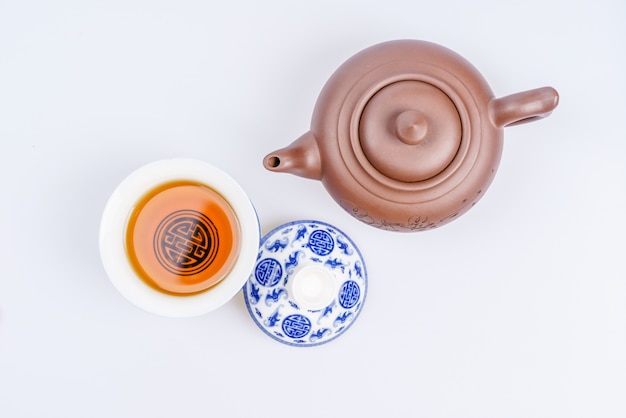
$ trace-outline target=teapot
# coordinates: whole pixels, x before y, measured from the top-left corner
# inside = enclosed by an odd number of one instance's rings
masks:
[[[477,69],[460,55],[440,45],[420,40],[394,40],[374,45],[355,54],[338,68],[323,87],[314,108],[310,129],[290,145],[265,156],[263,162],[265,168],[274,172],[285,172],[320,181],[338,204],[360,221],[381,229],[405,232],[429,230],[446,224],[469,210],[484,194],[494,178],[502,153],[504,127],[529,122],[548,116],[558,104],[558,92],[549,86],[497,98]]]

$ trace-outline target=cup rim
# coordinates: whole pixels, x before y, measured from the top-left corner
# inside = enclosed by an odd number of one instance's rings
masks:
[[[168,317],[186,317],[197,316],[215,310],[230,300],[241,290],[254,266],[260,242],[260,227],[257,214],[247,194],[233,178],[222,170],[206,162],[189,158],[171,158],[152,162],[137,169],[127,176],[116,188],[106,203],[101,220],[99,232],[99,245],[101,258],[106,272],[114,287],[129,301],[147,312]],[[241,244],[239,256],[232,270],[216,285],[200,293],[189,295],[173,295],[161,292],[151,287],[140,278],[133,268],[127,256],[125,235],[129,217],[138,201],[147,193],[161,184],[177,180],[198,182],[208,186],[220,194],[231,206],[239,222],[241,233]]]

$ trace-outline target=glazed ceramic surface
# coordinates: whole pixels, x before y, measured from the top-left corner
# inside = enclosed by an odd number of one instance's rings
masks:
[[[262,331],[275,340],[292,346],[313,346],[329,342],[344,334],[357,318],[363,306],[367,291],[367,274],[364,260],[359,250],[350,238],[338,228],[323,222],[306,220],[288,223],[273,230],[263,238],[253,272],[244,287],[245,302],[251,316]]]
[[[239,292],[254,264],[260,238],[260,230],[257,215],[246,193],[231,176],[209,163],[193,159],[178,159],[174,158],[154,162],[139,168],[122,181],[112,194],[107,203],[101,220],[99,238],[101,259],[108,276],[115,288],[129,301],[145,311],[163,316],[174,317],[187,317],[200,315],[211,311],[223,305]],[[175,295],[159,291],[148,285],[138,274],[129,259],[126,247],[126,230],[129,218],[137,202],[147,193],[162,184],[176,180],[194,181],[210,187],[224,197],[236,215],[241,232],[241,242],[237,261],[224,279],[218,284],[204,291],[188,295]]]

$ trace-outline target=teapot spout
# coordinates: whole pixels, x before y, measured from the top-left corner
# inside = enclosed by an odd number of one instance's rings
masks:
[[[263,164],[266,169],[275,172],[284,172],[289,173],[303,177],[317,180],[321,180],[322,176],[321,160],[317,141],[314,135],[309,131],[300,137],[287,147],[278,150],[267,155],[263,160]]]

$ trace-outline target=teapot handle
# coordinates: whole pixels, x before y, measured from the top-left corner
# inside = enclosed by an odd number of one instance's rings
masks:
[[[557,105],[559,100],[558,92],[553,87],[543,87],[536,89],[530,90],[491,100],[489,104],[489,112],[494,125],[501,127],[511,126],[525,123],[540,119],[549,116]]]

